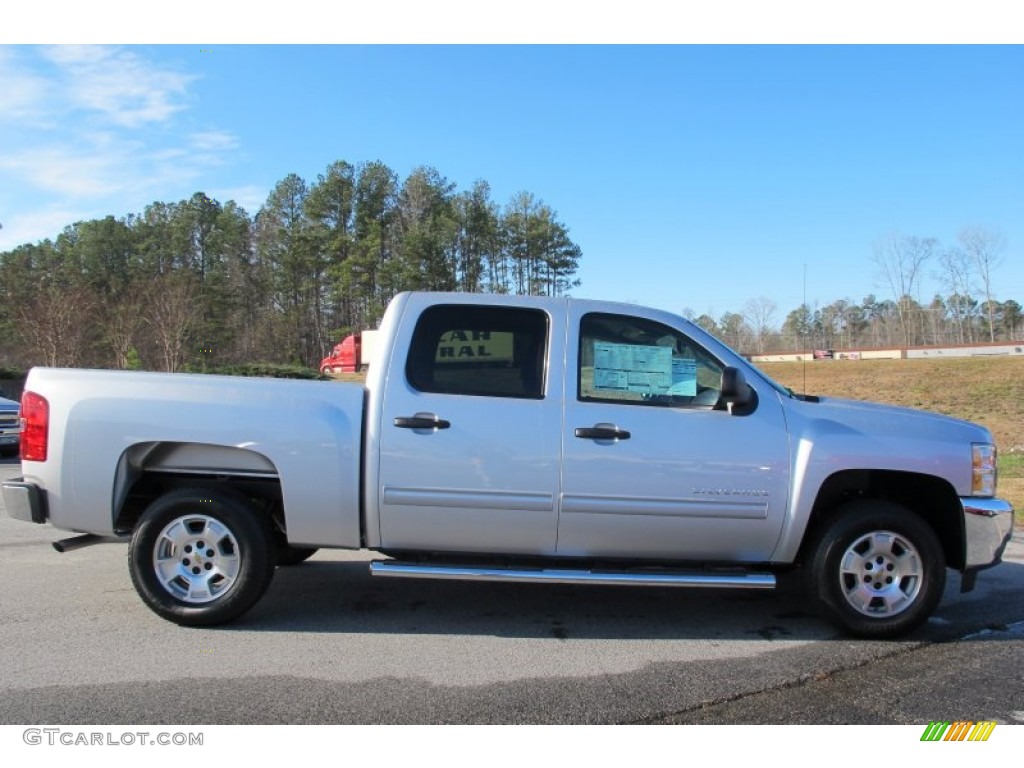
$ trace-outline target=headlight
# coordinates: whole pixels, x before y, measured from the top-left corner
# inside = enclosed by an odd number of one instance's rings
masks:
[[[996,447],[991,444],[972,444],[972,496],[990,497],[995,495],[997,482],[997,454]]]

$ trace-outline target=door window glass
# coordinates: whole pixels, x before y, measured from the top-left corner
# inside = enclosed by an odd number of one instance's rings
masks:
[[[617,402],[676,407],[712,407],[717,403],[721,384],[722,364],[680,332],[665,325],[644,319],[620,315],[592,313],[584,316],[581,322],[578,379],[578,398],[583,401]]]
[[[415,329],[406,366],[407,379],[415,389],[424,392],[503,397],[541,398],[543,393],[548,320],[546,314],[540,310],[464,305],[439,305],[428,309],[422,314]]]

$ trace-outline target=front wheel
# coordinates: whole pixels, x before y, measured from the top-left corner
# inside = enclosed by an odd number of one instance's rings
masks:
[[[898,505],[883,500],[863,500],[846,504],[834,512],[831,520],[819,529],[810,543],[807,566],[808,588],[825,616],[853,635],[879,639],[899,636],[919,626],[932,614],[941,599],[945,584],[945,559],[942,547],[933,529],[917,515]]]
[[[160,497],[147,508],[132,535],[129,550],[129,570],[136,591],[151,610],[169,621],[187,626],[209,626],[232,621],[253,606],[266,591],[274,574],[276,558],[269,522],[242,497],[220,489],[191,488],[173,491]]]

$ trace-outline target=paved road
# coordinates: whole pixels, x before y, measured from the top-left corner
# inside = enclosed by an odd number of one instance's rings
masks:
[[[164,622],[144,608],[129,584],[125,544],[103,544],[59,556],[48,543],[68,534],[8,519],[0,509],[0,723],[442,723],[845,722],[917,723],[944,716],[1012,722],[1021,715],[1021,622],[1024,618],[1024,539],[1013,542],[1008,563],[981,576],[977,591],[961,597],[955,577],[933,621],[901,643],[847,640],[807,612],[796,584],[784,582],[776,593],[489,584],[371,579],[362,554],[325,552],[299,567],[280,569],[266,598],[240,621],[224,629],[187,629]],[[17,464],[1,462],[0,478],[16,475]],[[944,699],[928,698],[950,683]],[[956,680],[941,679],[942,670],[959,674]],[[988,627],[987,634],[958,640]]]
[[[854,724],[924,724],[933,720],[992,721],[1017,724],[1024,723],[1024,621],[1012,625],[987,629],[959,641],[922,645],[851,669],[819,673],[799,684],[765,691],[663,717],[653,718],[646,722],[669,724],[810,724],[831,723]]]

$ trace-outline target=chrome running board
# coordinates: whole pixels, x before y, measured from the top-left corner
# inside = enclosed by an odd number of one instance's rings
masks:
[[[370,572],[373,576],[505,582],[524,582],[570,584],[592,584],[638,586],[667,586],[674,587],[772,589],[777,585],[774,574],[736,571],[679,572],[646,570],[628,571],[595,571],[579,569],[505,568],[437,564],[408,563],[392,560],[376,560],[370,562]]]

